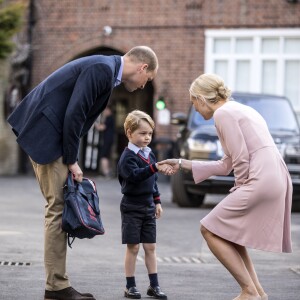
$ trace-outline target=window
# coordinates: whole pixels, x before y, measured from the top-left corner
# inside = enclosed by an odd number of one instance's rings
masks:
[[[300,115],[300,29],[265,29],[205,30],[206,43],[205,56],[205,72],[219,74],[225,81],[232,90],[242,92],[265,93],[272,94],[283,95],[289,98],[298,114]]]

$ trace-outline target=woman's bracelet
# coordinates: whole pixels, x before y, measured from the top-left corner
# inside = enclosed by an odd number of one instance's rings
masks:
[[[182,169],[182,160],[180,157],[178,161],[179,167],[180,172]]]

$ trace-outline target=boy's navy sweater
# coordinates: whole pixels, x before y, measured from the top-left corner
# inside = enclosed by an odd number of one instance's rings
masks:
[[[143,158],[140,154],[137,154],[133,151],[126,147],[123,152],[118,163],[118,178],[121,185],[121,189],[123,196],[122,201],[129,203],[136,204],[153,205],[153,201],[156,204],[160,203],[160,194],[158,190],[157,183],[157,174],[158,170],[155,165],[156,161],[154,153],[150,151],[148,159]]]

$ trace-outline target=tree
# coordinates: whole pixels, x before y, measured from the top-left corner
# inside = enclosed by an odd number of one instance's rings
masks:
[[[16,32],[21,28],[22,22],[22,18],[25,7],[23,3],[18,2],[5,7],[0,9],[0,60],[5,58],[13,51],[14,43],[10,40]],[[0,6],[3,2],[3,0],[0,0]]]

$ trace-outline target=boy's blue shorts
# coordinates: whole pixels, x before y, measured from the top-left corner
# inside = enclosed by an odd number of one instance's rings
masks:
[[[144,205],[127,203],[122,201],[120,207],[122,222],[122,244],[128,244],[151,243],[156,243],[156,227],[155,208],[155,204],[146,206]]]

